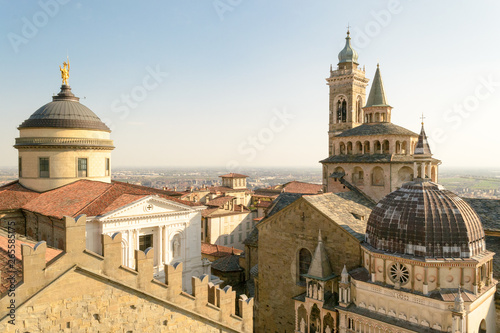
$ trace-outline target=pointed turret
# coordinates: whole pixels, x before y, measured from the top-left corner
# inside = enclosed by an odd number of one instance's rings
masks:
[[[377,68],[366,104],[363,109],[365,116],[365,122],[371,123],[376,122],[391,122],[391,113],[392,107],[388,104],[380,72],[379,64],[377,64]]]
[[[310,266],[308,272],[309,276],[322,279],[330,277],[333,275],[333,271],[331,267],[330,262],[323,243],[321,235],[321,230],[319,230],[318,239],[318,243]]]
[[[347,34],[345,46],[340,52],[338,56],[339,61],[339,65],[341,63],[353,63],[358,64],[358,54],[353,48],[351,44],[350,32],[348,29]]]
[[[368,99],[365,107],[382,106],[386,107],[391,106],[387,103],[387,99],[386,97],[380,72],[379,64],[377,64],[377,69],[373,81],[370,91]]]
[[[341,273],[341,281],[342,283],[346,283],[350,282],[348,280],[349,275],[346,268],[346,266],[345,264]]]
[[[422,121],[421,125],[422,125],[420,134],[419,135],[417,144],[415,150],[414,154],[416,155],[420,155],[422,157],[431,157],[432,155],[428,142],[426,134],[424,128],[424,124]]]

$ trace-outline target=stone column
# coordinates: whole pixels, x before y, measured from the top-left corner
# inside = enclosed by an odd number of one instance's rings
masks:
[[[163,262],[162,252],[163,250],[163,244],[162,240],[163,234],[163,230],[164,226],[158,226],[158,261],[157,266],[160,267],[162,266]]]
[[[414,174],[413,176],[415,180],[418,176],[418,167],[416,162],[414,162]]]
[[[163,254],[163,258],[164,262],[167,262],[167,256],[169,247],[169,243],[167,237],[167,228],[168,227],[164,226],[163,231],[164,241]]]

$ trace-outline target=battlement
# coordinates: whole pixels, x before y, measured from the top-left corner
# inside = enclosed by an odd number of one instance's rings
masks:
[[[135,270],[122,265],[122,236],[119,232],[112,235],[102,235],[102,256],[85,249],[85,234],[86,216],[82,215],[76,218],[64,217],[66,228],[66,245],[65,252],[53,261],[46,263],[45,256],[47,248],[45,241],[37,243],[33,248],[28,245],[22,245],[23,281],[17,282],[15,299],[18,308],[34,296],[55,283],[61,283],[68,275],[68,280],[92,279],[121,288],[132,294],[153,299],[155,303],[189,317],[216,327],[217,331],[230,332],[253,332],[253,299],[242,295],[238,301],[238,315],[236,311],[236,292],[229,286],[222,289],[209,282],[209,276],[192,277],[192,295],[184,292],[182,282],[183,263],[165,265],[165,281],[160,281],[153,278],[153,249],[149,248],[144,251],[135,250]],[[8,319],[10,298],[5,295],[0,301],[0,331]],[[80,293],[84,295],[88,289],[83,283]],[[79,293],[73,289],[68,294]],[[68,317],[74,317],[74,314],[68,313]]]

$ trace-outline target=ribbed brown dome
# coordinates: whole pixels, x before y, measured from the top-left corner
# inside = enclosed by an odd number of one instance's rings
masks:
[[[376,249],[398,254],[407,254],[421,257],[450,258],[467,258],[478,254],[485,250],[484,231],[480,219],[474,210],[463,200],[455,194],[445,189],[440,185],[426,180],[418,179],[415,181],[404,184],[401,188],[391,193],[381,200],[373,210],[368,220],[366,234],[366,242]]]
[[[19,126],[19,128],[36,127],[76,128],[101,130],[104,131],[111,131],[100,119],[95,113],[85,106],[79,103],[79,98],[74,96],[69,86],[63,85],[59,94],[53,97],[53,101],[41,107]]]

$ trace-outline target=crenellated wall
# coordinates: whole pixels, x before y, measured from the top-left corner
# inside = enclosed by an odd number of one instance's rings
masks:
[[[192,277],[192,295],[182,291],[182,262],[171,265],[165,265],[165,282],[153,279],[153,249],[149,248],[145,251],[135,251],[135,270],[122,266],[122,237],[120,233],[116,233],[111,236],[102,235],[102,256],[86,249],[85,232],[86,216],[82,215],[75,219],[68,217],[64,218],[66,236],[65,251],[49,263],[45,263],[46,242],[38,242],[34,248],[27,245],[22,245],[23,269],[23,281],[18,281],[14,296],[4,295],[0,300],[0,332],[14,332],[20,329],[24,331],[58,331],[85,332],[110,331],[137,332],[141,331],[158,332],[172,331],[179,332],[253,332],[253,299],[249,299],[244,295],[240,296],[236,314],[236,295],[230,286],[221,289],[209,282],[209,276]],[[15,317],[15,326],[10,324],[9,307],[13,298],[16,306]]]

